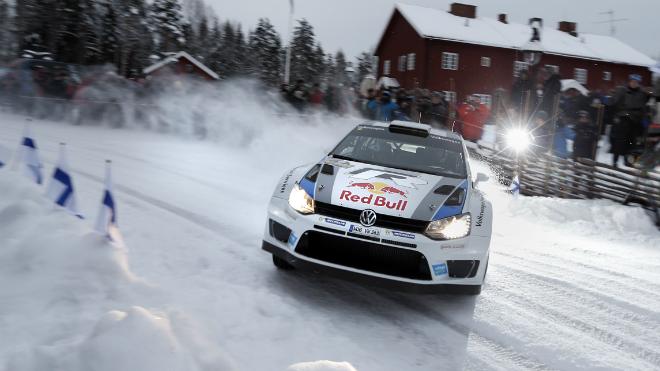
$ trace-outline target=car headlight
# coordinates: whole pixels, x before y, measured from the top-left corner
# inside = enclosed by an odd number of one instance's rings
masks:
[[[471,215],[468,213],[460,215],[453,216],[431,222],[426,228],[425,235],[436,240],[449,240],[461,238],[468,236],[470,234],[471,226]]]
[[[307,194],[307,192],[296,183],[293,188],[289,196],[289,204],[292,208],[300,213],[305,214],[310,214],[314,213],[315,209],[315,204],[313,198]]]

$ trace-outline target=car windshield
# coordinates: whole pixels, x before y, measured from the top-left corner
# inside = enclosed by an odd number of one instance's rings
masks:
[[[394,131],[387,128],[362,125],[356,128],[343,139],[330,155],[337,158],[378,165],[405,170],[409,170],[436,175],[460,178],[466,178],[465,160],[462,146],[459,140],[436,135],[421,136],[412,134],[399,130]]]

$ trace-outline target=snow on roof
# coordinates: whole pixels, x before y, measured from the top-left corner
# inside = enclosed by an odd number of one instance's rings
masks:
[[[430,8],[404,4],[397,4],[396,8],[420,35],[427,38],[432,38],[505,48],[520,49],[530,40],[531,30],[528,25],[513,23],[506,24],[494,19],[478,17],[473,19],[456,16],[446,11]],[[654,60],[624,43],[613,37],[590,34],[580,34],[576,37],[569,34],[550,27],[544,27],[541,34],[541,43],[545,53],[569,56],[649,67],[655,64]]]
[[[171,63],[175,63],[177,61],[181,58],[184,58],[188,60],[194,65],[216,80],[220,79],[218,75],[196,59],[184,51],[180,51],[180,52],[173,54],[154,64],[144,69],[144,74],[149,74]]]

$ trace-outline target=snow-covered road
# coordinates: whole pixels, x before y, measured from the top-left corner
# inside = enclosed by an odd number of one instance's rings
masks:
[[[495,207],[494,233],[487,283],[479,297],[420,296],[388,292],[307,273],[275,271],[268,255],[260,250],[266,206],[276,180],[288,167],[319,159],[353,124],[342,120],[305,125],[279,121],[276,127],[265,123],[244,142],[232,138],[204,141],[134,129],[117,130],[34,121],[31,126],[49,173],[56,159],[58,143],[66,141],[82,213],[94,217],[100,197],[104,159],[112,158],[120,228],[127,246],[130,270],[150,287],[145,293],[105,305],[76,304],[88,312],[70,317],[73,324],[55,329],[47,318],[30,318],[34,312],[20,313],[21,308],[0,291],[0,334],[12,334],[11,338],[0,335],[0,370],[8,369],[18,358],[34,356],[33,350],[56,345],[70,332],[71,339],[86,335],[105,311],[139,305],[168,313],[174,327],[187,327],[201,369],[213,369],[214,360],[221,358],[238,370],[282,370],[297,362],[326,359],[350,362],[358,371],[489,369],[612,369],[641,370],[660,369],[660,233],[641,210],[601,201],[576,201],[530,198],[514,199],[502,192],[494,180],[482,185]],[[19,116],[0,113],[0,145],[13,150],[19,142],[25,120]],[[485,172],[485,166],[476,162],[473,166]]]

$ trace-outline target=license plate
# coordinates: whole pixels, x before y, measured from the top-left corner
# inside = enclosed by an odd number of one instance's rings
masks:
[[[362,226],[356,225],[351,225],[349,232],[366,236],[375,237],[379,237],[380,235],[380,229],[372,228],[367,228]]]

